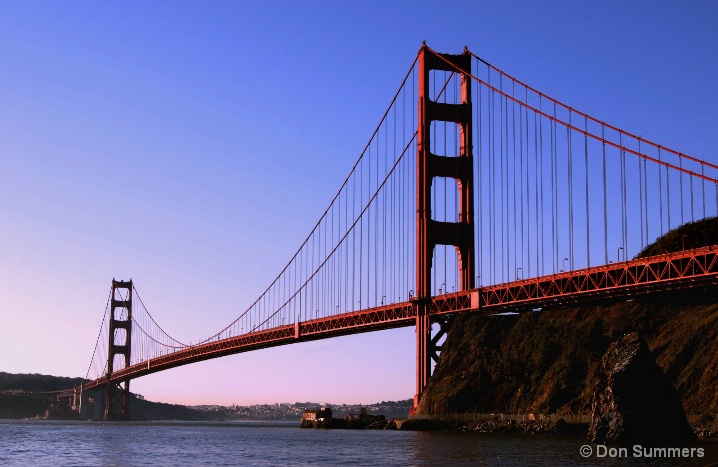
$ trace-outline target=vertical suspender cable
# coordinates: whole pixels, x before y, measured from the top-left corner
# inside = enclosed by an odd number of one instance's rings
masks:
[[[495,239],[495,233],[497,225],[496,218],[496,200],[495,188],[496,182],[495,178],[496,172],[495,147],[495,92],[491,88],[489,98],[489,171],[489,216],[490,220],[489,233],[490,269],[490,284],[495,283],[497,264],[496,258]],[[491,75],[489,69],[489,85]]]
[[[588,132],[587,117],[584,117],[585,123],[584,148],[585,177],[586,182],[585,191],[586,215],[586,237],[587,241],[586,245],[587,251],[587,266],[591,268],[590,247],[590,221],[589,198],[589,173],[588,150]]]
[[[354,311],[356,310],[355,287],[357,282],[356,277],[356,261],[357,257],[356,252],[356,236],[357,238],[356,229],[352,233],[352,250],[351,254],[352,262],[352,281],[351,291],[352,289],[351,298],[351,310]],[[356,199],[356,184],[357,174],[356,171],[352,179],[352,219],[356,219],[355,209]],[[305,307],[306,310],[306,304]]]
[[[559,219],[560,215],[559,210],[559,201],[558,190],[559,180],[558,176],[559,174],[558,169],[559,165],[558,160],[559,155],[558,152],[558,128],[557,121],[553,120],[554,140],[554,166],[553,168],[555,185],[554,188],[554,205],[556,217],[555,222],[555,241],[553,247],[555,265],[554,272],[558,271],[559,265]],[[554,103],[554,118],[556,118],[556,103]]]
[[[627,208],[627,192],[626,175],[627,177],[626,168],[626,153],[623,148],[623,144],[621,142],[621,161],[622,183],[623,205],[623,249],[624,259],[626,259],[627,251],[627,233],[628,229]]]
[[[667,194],[667,223],[668,223],[667,230],[670,231],[672,229],[672,223],[671,223],[671,202],[670,202],[670,172],[668,167],[665,167],[665,170],[666,170],[666,194]],[[646,225],[646,240],[648,244],[649,239],[648,239],[648,226]],[[645,172],[646,160],[645,159],[643,160],[643,164],[644,164],[644,172]],[[647,211],[647,201],[646,201],[646,219],[647,219],[647,216],[648,216]],[[660,154],[660,148],[658,148],[658,150]],[[646,224],[648,224],[648,221],[646,220]],[[659,170],[661,170],[661,168],[659,167]],[[646,200],[647,200],[647,195],[646,195]]]
[[[511,254],[510,239],[511,233],[509,217],[509,99],[504,94],[504,105],[505,109],[504,118],[505,122],[504,127],[504,138],[506,141],[506,178],[502,182],[505,188],[501,190],[502,196],[505,191],[506,193],[506,249],[502,252],[502,256],[506,258],[506,273],[505,271],[506,282],[511,281],[511,273],[510,269],[511,261]]]
[[[640,238],[641,252],[644,248],[644,227],[643,223],[644,219],[643,212],[643,185],[642,158],[637,158],[638,166],[639,190],[639,210],[640,234]],[[641,142],[639,138],[638,143],[638,152],[641,153]]]
[[[681,224],[682,226],[685,222],[684,217],[684,211],[683,188],[683,174],[682,170],[679,174],[680,203],[681,209]],[[679,156],[679,168],[682,168],[682,157]]]
[[[695,223],[694,206],[694,200],[693,179],[693,175],[690,175],[689,179],[690,185],[690,189],[691,217],[691,221]]]
[[[625,194],[624,189],[625,185],[624,160],[625,155],[623,149],[622,139],[622,135],[623,134],[619,133],[619,155],[620,175],[621,209],[621,242],[620,244],[622,248],[625,248],[624,242],[625,236],[626,213],[625,210]],[[617,261],[620,261],[620,256],[617,256]],[[620,255],[620,249],[619,252]]]
[[[649,234],[649,220],[648,185],[647,161],[643,158],[643,201],[645,216],[645,236],[646,244],[650,243]],[[668,196],[668,217],[669,231],[670,229],[670,190],[667,190]],[[668,171],[667,173],[667,187],[668,185]]]
[[[369,202],[372,196],[371,183],[371,145],[368,145],[368,151],[369,151],[367,163],[368,168],[367,181],[367,199],[366,203],[362,202],[362,207],[367,206],[367,210],[365,211],[367,219],[367,229],[366,233],[367,245],[366,251],[367,265],[366,272],[367,276],[365,281],[367,289],[365,299],[364,308],[371,307],[370,296],[371,252],[371,240],[372,232],[371,225],[372,227],[371,206]]]
[[[374,210],[375,214],[375,230],[374,261],[375,265],[374,269],[375,273],[374,282],[375,295],[374,306],[378,306],[379,296],[378,284],[379,274],[379,258],[378,254],[379,248],[379,202],[377,199]],[[380,133],[377,133],[377,151],[375,176],[375,191],[379,191],[379,177]]]
[[[500,197],[500,217],[501,235],[500,239],[501,273],[501,282],[507,282],[506,275],[505,253],[504,236],[504,164],[503,166],[504,158],[504,106],[505,98],[501,95],[500,100],[499,126],[500,130],[499,134],[500,140],[500,181],[499,185]],[[500,90],[503,95],[502,76],[500,74]]]
[[[538,222],[543,209],[543,199],[541,196],[541,205],[539,205],[539,186],[543,187],[542,183],[542,157],[539,160],[539,135],[538,131],[539,127],[538,116],[534,111],[533,128],[534,126],[534,162],[535,166],[534,177],[534,186],[535,190],[534,197],[535,211],[536,243],[536,276],[540,276],[542,272],[543,266],[540,260],[540,253],[543,247],[543,223]],[[541,154],[542,155],[542,147]]]
[[[516,216],[517,212],[516,199],[516,153],[515,108],[515,103],[512,102],[511,110],[512,108],[512,140],[513,162],[512,184],[513,186],[513,221],[514,243],[514,264],[513,270],[517,272],[517,225]],[[512,96],[515,97],[515,82],[512,80]]]
[[[362,284],[363,286],[363,231],[364,217],[361,211],[363,208],[363,174],[364,170],[363,168],[364,164],[363,159],[360,166],[359,187],[360,185],[360,203],[359,208],[360,212],[359,247],[359,281],[358,290],[359,294],[358,305],[358,309],[361,310],[361,306],[363,291]]]
[[[524,124],[523,114],[524,110],[523,106],[519,106],[519,146],[520,162],[519,171],[520,191],[520,218],[521,222],[519,239],[521,242],[521,267],[524,267],[525,250],[524,246],[526,237],[524,235],[524,187],[523,181],[524,169],[524,140],[523,136]],[[525,272],[525,276],[530,276],[530,268],[529,266]]]
[[[604,240],[605,260],[604,264],[608,264],[608,238],[607,215],[607,185],[606,162],[606,153],[605,126],[601,125],[602,133],[603,161],[603,196],[604,218]]]
[[[483,184],[482,167],[483,145],[483,134],[482,117],[483,113],[482,102],[482,86],[474,86],[477,94],[476,119],[478,122],[478,135],[477,139],[478,145],[477,155],[478,163],[478,170],[477,177],[479,182],[474,185],[478,191],[478,243],[478,247],[476,252],[477,258],[478,273],[479,279],[483,273],[483,205],[482,192]],[[480,287],[481,283],[479,280],[474,287]],[[479,66],[477,58],[476,63],[477,71]]]
[[[573,227],[574,223],[573,198],[573,182],[572,167],[573,169],[572,135],[571,128],[566,128],[567,138],[567,145],[568,149],[567,153],[568,163],[568,187],[569,191],[568,202],[569,211],[568,215],[569,239],[569,261],[570,269],[574,270],[574,231]],[[572,125],[572,113],[569,108],[569,125]]]
[[[702,189],[703,209],[703,217],[706,217],[706,207],[705,186],[705,179],[702,179]],[[704,168],[705,170],[705,165],[701,163],[701,175],[705,175]]]
[[[542,127],[543,119],[538,117],[535,113],[535,118],[538,118],[539,122],[539,137],[540,159],[540,167],[541,165],[540,177],[537,183],[540,183],[540,206],[541,208],[540,219],[544,220],[544,173],[543,150],[543,132]],[[545,257],[545,235],[544,228],[545,222],[541,222],[541,257],[538,263],[541,267],[542,274],[545,274],[545,268],[546,264]],[[537,213],[537,223],[539,221],[538,212]],[[540,110],[541,108],[541,97],[540,99]]]
[[[556,275],[556,233],[556,207],[557,203],[556,198],[556,181],[554,177],[556,176],[556,123],[554,119],[551,122],[551,261],[552,273]],[[553,115],[556,119],[556,105],[554,102],[553,109]]]
[[[658,166],[659,192],[659,217],[661,237],[664,233],[663,222],[663,207],[662,184],[662,171],[660,170],[660,166]],[[661,161],[661,157],[660,148],[658,150],[658,160]],[[640,145],[640,140],[639,143]]]
[[[526,235],[527,255],[527,265],[530,277],[531,273],[531,246],[530,237],[531,239],[530,231],[531,227],[530,220],[531,213],[530,212],[530,185],[529,181],[530,163],[530,150],[529,146],[530,142],[529,135],[529,113],[527,108],[524,115],[525,122],[526,152],[526,195],[527,217],[526,221],[527,229]],[[525,103],[528,104],[528,91],[525,87]]]

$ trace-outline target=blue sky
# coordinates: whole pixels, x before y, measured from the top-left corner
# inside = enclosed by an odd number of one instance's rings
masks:
[[[250,304],[281,269],[319,217],[356,160],[424,40],[435,50],[458,54],[465,45],[487,61],[573,107],[660,144],[712,162],[718,162],[718,2],[528,2],[297,1],[293,2],[7,2],[0,5],[0,371],[85,376],[112,278],[133,279],[148,309],[168,332],[185,341],[195,341],[221,329]],[[132,381],[132,390],[155,400],[180,403],[246,403],[309,400],[364,402],[414,397],[414,330],[408,328],[258,351],[180,368]],[[319,369],[330,378],[311,377]]]

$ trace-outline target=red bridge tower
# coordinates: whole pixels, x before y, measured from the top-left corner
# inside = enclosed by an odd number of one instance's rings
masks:
[[[414,401],[414,410],[418,405],[423,391],[431,374],[431,361],[436,358],[439,350],[438,341],[446,332],[446,320],[433,319],[428,312],[431,301],[431,274],[434,249],[436,245],[454,245],[457,251],[460,282],[460,291],[474,288],[474,253],[472,123],[471,88],[471,55],[466,49],[462,55],[436,54],[424,44],[419,52],[419,78],[417,156],[417,229],[416,296],[413,300],[417,308],[416,319],[416,348],[417,356],[416,393]],[[443,222],[432,219],[431,208],[431,187],[436,176],[457,179],[459,203],[458,222]],[[430,72],[434,70],[454,72],[461,69],[461,103],[443,103],[430,100]],[[454,156],[439,156],[431,152],[431,124],[435,121],[452,122],[458,125],[460,133],[460,152]],[[431,335],[432,321],[440,323],[441,329],[433,339]]]
[[[107,380],[104,417],[105,420],[129,420],[129,389],[130,381],[110,381],[114,369],[115,355],[124,356],[124,367],[130,366],[132,317],[132,298],[133,288],[132,281],[118,281],[112,280],[109,329],[109,338],[107,372]],[[120,295],[118,300],[117,290],[125,289],[127,293],[125,299]]]

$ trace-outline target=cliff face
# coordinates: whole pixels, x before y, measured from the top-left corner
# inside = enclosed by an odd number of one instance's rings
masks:
[[[659,365],[669,377],[681,396],[684,408],[688,414],[718,412],[717,380],[718,370],[718,307],[714,290],[705,290],[688,295],[665,296],[651,301],[641,299],[612,305],[539,312],[514,316],[500,316],[486,317],[474,315],[458,316],[452,324],[441,356],[422,398],[420,412],[425,413],[445,413],[478,412],[591,414],[592,383],[601,358],[612,341],[631,332],[636,332],[646,340]]]
[[[636,298],[603,306],[592,306],[508,316],[484,316],[469,314],[456,317],[451,326],[436,368],[422,397],[419,413],[451,413],[474,412],[590,414],[595,377],[601,359],[611,342],[634,331],[646,341],[658,364],[678,391],[686,414],[718,413],[718,287],[709,287],[688,292]],[[718,244],[718,221],[713,218],[669,233],[670,241],[656,241],[662,252],[681,248],[684,240],[686,249],[701,246],[693,243]]]

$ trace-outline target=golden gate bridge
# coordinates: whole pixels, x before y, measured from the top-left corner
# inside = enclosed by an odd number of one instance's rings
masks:
[[[458,313],[491,314],[555,309],[589,302],[718,285],[718,245],[709,244],[651,256],[639,255],[653,240],[680,225],[718,215],[718,166],[647,140],[574,109],[498,69],[467,49],[458,55],[437,53],[424,43],[354,165],[312,230],[269,286],[237,318],[216,333],[192,344],[180,342],[163,329],[148,311],[132,281],[112,281],[104,317],[86,377],[87,382],[67,392],[85,405],[80,414],[99,414],[106,419],[129,419],[129,381],[140,376],[200,361],[268,347],[405,326],[416,326],[416,408],[439,354],[452,316]]]

